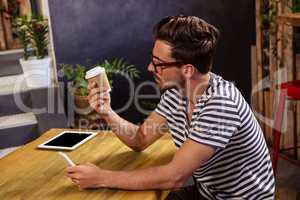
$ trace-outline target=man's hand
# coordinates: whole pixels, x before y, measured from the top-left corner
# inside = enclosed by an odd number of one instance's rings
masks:
[[[107,88],[99,88],[95,82],[93,82],[88,84],[88,88],[89,92],[88,98],[90,106],[97,112],[98,112],[101,117],[105,117],[105,116],[109,115],[112,110],[110,103],[111,103],[110,93],[109,93]]]
[[[67,176],[82,189],[89,188],[116,188],[130,190],[168,189],[181,188],[188,177],[204,163],[212,157],[215,152],[214,147],[198,143],[188,138],[183,145],[179,148],[171,162],[165,165],[133,170],[123,170],[119,171],[115,170],[104,170],[92,164],[80,165],[73,167],[67,167]]]
[[[69,167],[66,169],[67,175],[70,179],[71,178],[74,183],[78,185],[80,189],[93,188],[98,188],[102,186],[102,182],[104,179],[104,170],[101,169],[95,165],[90,163],[87,164],[74,166],[75,167]]]

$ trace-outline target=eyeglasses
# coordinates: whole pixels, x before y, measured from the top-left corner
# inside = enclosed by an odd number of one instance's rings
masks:
[[[184,64],[183,62],[179,61],[170,62],[166,62],[155,56],[151,54],[151,63],[154,67],[154,69],[156,73],[158,72],[157,68],[160,67],[160,69],[163,69],[171,67],[178,67],[182,65],[183,64]],[[154,58],[162,62],[159,63],[155,63],[153,59],[154,59]]]

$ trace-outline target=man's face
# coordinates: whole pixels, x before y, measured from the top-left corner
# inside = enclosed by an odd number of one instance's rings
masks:
[[[165,41],[160,40],[156,40],[152,52],[152,60],[148,66],[148,71],[152,73],[153,73],[156,82],[161,90],[164,90],[169,88],[178,87],[182,86],[182,79],[180,71],[180,67],[179,69],[175,59],[171,57],[171,46]]]

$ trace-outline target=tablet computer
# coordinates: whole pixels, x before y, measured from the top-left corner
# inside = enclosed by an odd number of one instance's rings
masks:
[[[97,132],[93,132],[75,131],[63,131],[63,132],[54,137],[39,145],[38,144],[38,148],[52,149],[67,150],[73,150],[92,138],[97,135]]]

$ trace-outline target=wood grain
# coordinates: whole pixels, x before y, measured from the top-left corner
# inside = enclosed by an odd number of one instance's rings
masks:
[[[288,188],[276,188],[276,192],[275,199],[278,200],[299,200],[300,194],[300,192],[294,189]]]
[[[261,8],[261,0],[255,0],[256,12],[256,48],[257,52],[256,56],[257,68],[256,70],[257,74],[257,78],[258,82],[262,81],[263,77],[262,55],[262,38],[262,31],[261,26],[262,26],[260,18]],[[263,93],[263,89],[261,88],[260,87],[258,92],[257,90],[258,107],[257,112],[262,115],[264,114],[264,110]],[[261,126],[263,130],[265,130],[264,126],[265,126],[263,121],[261,120],[259,120],[260,126]]]
[[[283,59],[285,70],[286,68],[286,74],[284,74],[284,80],[286,81],[290,81],[295,80],[295,69],[294,71],[295,66],[294,59],[293,42],[293,37],[294,31],[293,27],[286,25],[284,25],[284,33],[283,31],[284,37],[284,46],[283,53],[284,61]],[[286,107],[285,111],[286,111],[284,120],[283,121],[283,126],[282,133],[284,133],[282,142],[284,148],[292,147],[294,143],[294,123],[295,123],[293,110],[291,110],[291,101],[287,101]],[[284,9],[285,9],[285,12],[291,12],[290,8],[286,5]]]
[[[8,5],[7,0],[2,0],[2,5],[4,6],[5,10],[2,15],[4,33],[5,33],[6,48],[8,49],[12,49],[14,45],[13,34],[12,32],[11,17],[7,12],[8,8]]]
[[[66,162],[53,150],[46,150],[36,149],[37,145],[56,135],[62,131],[62,129],[51,129],[36,140],[28,144],[0,160],[0,169],[1,173],[0,180],[0,199],[24,199],[28,200],[45,199],[53,199],[57,200],[62,199],[66,200],[71,199],[87,199],[91,200],[96,199],[141,199],[145,200],[160,199],[164,199],[170,191],[130,191],[111,189],[107,189],[79,190],[65,175]],[[175,147],[169,135],[164,136],[142,152],[134,152],[119,141],[119,139],[110,132],[100,132],[97,136],[72,152],[66,152],[75,163],[83,163],[90,162],[102,168],[114,170],[126,169],[127,170],[160,165],[168,163],[172,158],[175,152]]]
[[[278,16],[278,22],[281,23],[286,23],[293,26],[297,26],[300,27],[300,13],[286,13],[286,14]]]
[[[20,10],[20,14],[21,16],[25,15],[29,15],[30,17],[31,13],[31,5],[30,0],[19,0]]]
[[[253,88],[256,84],[257,85],[258,80],[257,77],[257,63],[256,46],[251,46],[251,76],[251,80],[252,86]],[[257,110],[258,108],[258,98],[256,93],[252,94],[251,95],[251,104],[252,110]]]
[[[3,21],[3,17],[1,11],[0,13],[0,50],[6,50],[6,47],[5,34]],[[3,5],[3,2],[0,0],[0,7],[4,6]]]

